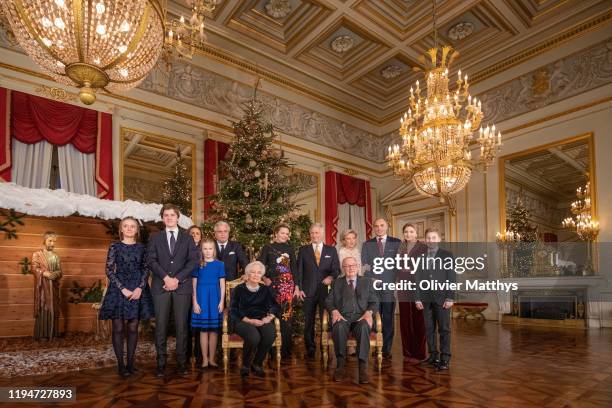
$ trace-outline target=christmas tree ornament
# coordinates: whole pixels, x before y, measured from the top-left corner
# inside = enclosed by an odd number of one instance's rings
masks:
[[[219,168],[220,179],[218,191],[212,198],[218,204],[209,213],[209,217],[204,223],[206,231],[212,231],[215,222],[222,218],[232,220],[233,225],[232,232],[238,242],[247,245],[251,256],[256,255],[263,245],[269,243],[269,237],[275,225],[289,213],[295,213],[298,209],[295,199],[301,188],[287,176],[290,172],[290,166],[286,158],[273,154],[275,134],[273,125],[265,120],[264,105],[253,96],[252,100],[243,105],[243,116],[240,121],[233,123],[235,137],[232,141],[225,161],[221,162]],[[292,243],[296,248],[305,242],[294,237],[300,237],[307,241],[311,221],[307,214],[291,220]]]

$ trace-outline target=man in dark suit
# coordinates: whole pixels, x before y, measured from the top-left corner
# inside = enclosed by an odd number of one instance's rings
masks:
[[[398,238],[392,237],[387,235],[388,229],[388,223],[384,218],[375,219],[373,229],[376,236],[362,244],[361,260],[365,271],[365,276],[387,283],[395,282],[397,270],[395,267],[389,268],[383,268],[385,258],[395,258],[401,242]],[[387,359],[391,358],[391,349],[393,342],[394,333],[395,305],[396,303],[394,291],[390,290],[381,290],[376,292],[378,292],[380,304],[380,311],[382,323],[383,339],[383,357]],[[374,260],[380,258],[378,262]]]
[[[187,356],[188,316],[191,307],[192,287],[191,274],[197,266],[199,257],[198,250],[191,236],[178,228],[178,220],[180,213],[178,207],[172,204],[164,204],[160,212],[164,223],[165,229],[150,239],[148,246],[148,263],[152,273],[152,280],[151,291],[153,296],[156,320],[155,338],[157,357],[157,376],[162,378],[165,374],[165,369],[167,354],[167,332],[171,306],[173,306],[176,331],[176,354],[178,370],[181,375],[187,374]]]
[[[364,277],[358,276],[358,264],[356,259],[352,257],[343,258],[342,268],[345,275],[334,280],[329,294],[326,300],[326,308],[331,316],[332,324],[332,335],[337,362],[337,366],[334,375],[334,381],[342,381],[345,377],[346,354],[348,335],[352,333],[357,342],[357,354],[359,361],[359,383],[369,383],[367,369],[370,345],[370,334],[373,324],[373,315],[378,308],[378,298],[373,287],[371,279]]]
[[[435,228],[428,228],[425,233],[425,237],[428,249],[424,265],[416,273],[416,280],[417,284],[415,305],[419,310],[423,310],[426,329],[426,336],[429,353],[429,357],[424,363],[432,365],[438,370],[448,370],[451,354],[451,311],[454,301],[454,290],[450,287],[438,289],[420,285],[431,285],[433,281],[442,284],[448,282],[452,284],[456,282],[456,274],[453,268],[445,268],[444,265],[450,263],[446,260],[451,259],[454,266],[454,261],[452,253],[439,247],[441,236],[439,230]],[[436,336],[436,325],[438,329],[440,349],[438,348]]]
[[[304,322],[304,340],[308,358],[312,359],[315,355],[315,320],[317,305],[319,306],[319,317],[322,314],[328,292],[328,286],[340,274],[340,265],[337,251],[334,247],[323,244],[323,228],[321,224],[315,223],[309,229],[311,243],[299,248],[297,260],[297,270],[294,277],[296,286],[295,290],[297,298],[303,300]]]
[[[216,244],[217,259],[224,263],[226,277],[226,281],[232,281],[239,277],[239,273],[238,266],[243,271],[246,266],[249,262],[247,255],[245,253],[241,244],[235,241],[229,241],[230,225],[224,221],[218,221],[214,227],[214,232]]]

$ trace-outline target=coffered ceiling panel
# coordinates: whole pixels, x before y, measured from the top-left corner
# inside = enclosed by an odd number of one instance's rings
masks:
[[[472,58],[482,55],[483,48],[495,44],[501,44],[519,32],[507,22],[505,17],[488,2],[481,2],[440,27],[438,31],[438,44],[449,44],[460,51],[461,61],[463,65]],[[425,36],[411,45],[419,54],[423,54],[434,45],[434,33],[429,33]]]
[[[297,55],[297,59],[338,79],[342,79],[360,67],[369,64],[390,48],[373,34],[345,17],[341,17],[315,38]]]
[[[430,19],[432,15],[432,1],[410,0],[360,0],[354,4],[353,8],[367,19],[379,25],[387,30],[399,39],[405,39],[413,33],[417,32],[430,24]],[[440,12],[444,12],[444,3],[454,3],[446,0],[437,0],[436,6],[441,8]]]
[[[205,24],[209,40],[202,50],[204,54],[263,76],[341,112],[347,113],[375,126],[381,126],[381,135],[389,132],[388,124],[394,123],[406,107],[407,91],[414,81],[423,75],[412,68],[423,66],[423,54],[434,45],[433,24],[433,0],[221,0]],[[486,78],[592,30],[608,30],[612,17],[612,0],[436,0],[436,21],[438,44],[451,44],[460,54],[451,71],[460,68],[472,78]],[[189,15],[188,0],[171,1],[174,15],[181,9],[184,15]]]
[[[371,95],[378,97],[382,101],[387,102],[395,98],[399,95],[405,94],[407,90],[413,82],[420,78],[422,74],[416,70],[424,68],[421,64],[407,56],[401,52],[398,53],[388,58],[364,75],[352,82],[351,85],[364,91]]]
[[[283,53],[289,52],[293,46],[312,30],[330,14],[331,10],[318,2],[303,0],[249,0],[236,3],[235,7],[227,23],[228,27],[234,29]]]
[[[526,26],[532,26],[541,22],[545,21],[545,17],[551,17],[554,15],[563,13],[569,8],[576,6],[575,1],[567,0],[503,0],[522,20]]]

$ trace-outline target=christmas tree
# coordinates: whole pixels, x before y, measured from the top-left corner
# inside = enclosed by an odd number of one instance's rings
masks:
[[[224,220],[230,224],[232,237],[245,246],[251,258],[256,257],[261,247],[270,242],[274,226],[281,222],[289,224],[291,228],[291,240],[295,247],[308,239],[308,229],[311,223],[308,216],[300,215],[298,206],[293,199],[300,189],[298,185],[292,184],[287,174],[290,166],[281,150],[273,148],[273,142],[275,138],[274,128],[271,123],[264,120],[263,115],[264,108],[261,102],[256,100],[256,89],[253,98],[243,105],[244,116],[239,122],[232,122],[235,137],[220,167],[219,186],[218,193],[210,197],[212,207],[208,218],[202,226],[205,231],[211,234],[215,221]]]
[[[191,171],[188,171],[187,167],[180,151],[180,149],[177,149],[177,153],[176,163],[173,170],[173,175],[164,180],[162,184],[162,197],[163,203],[172,203],[178,206],[182,214],[189,216],[192,214],[192,192]]]
[[[515,206],[510,210],[509,215],[506,221],[507,229],[512,232],[520,234],[520,241],[525,242],[535,242],[538,238],[537,227],[532,226],[529,222],[530,214],[529,210],[525,206],[521,197],[519,197],[516,202]]]

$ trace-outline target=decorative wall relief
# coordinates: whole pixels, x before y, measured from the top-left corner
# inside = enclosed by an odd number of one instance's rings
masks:
[[[612,82],[612,41],[608,40],[539,68],[477,96],[481,99],[483,106],[483,111],[488,113],[483,122],[493,122],[497,123],[568,98]]]
[[[265,115],[281,132],[366,159],[378,162],[385,161],[385,139],[322,114],[261,91],[257,95],[265,105]],[[159,63],[138,88],[168,97],[236,118],[242,115],[241,105],[252,97],[252,87],[229,79],[180,60],[172,66],[170,73],[165,73],[165,67]]]

